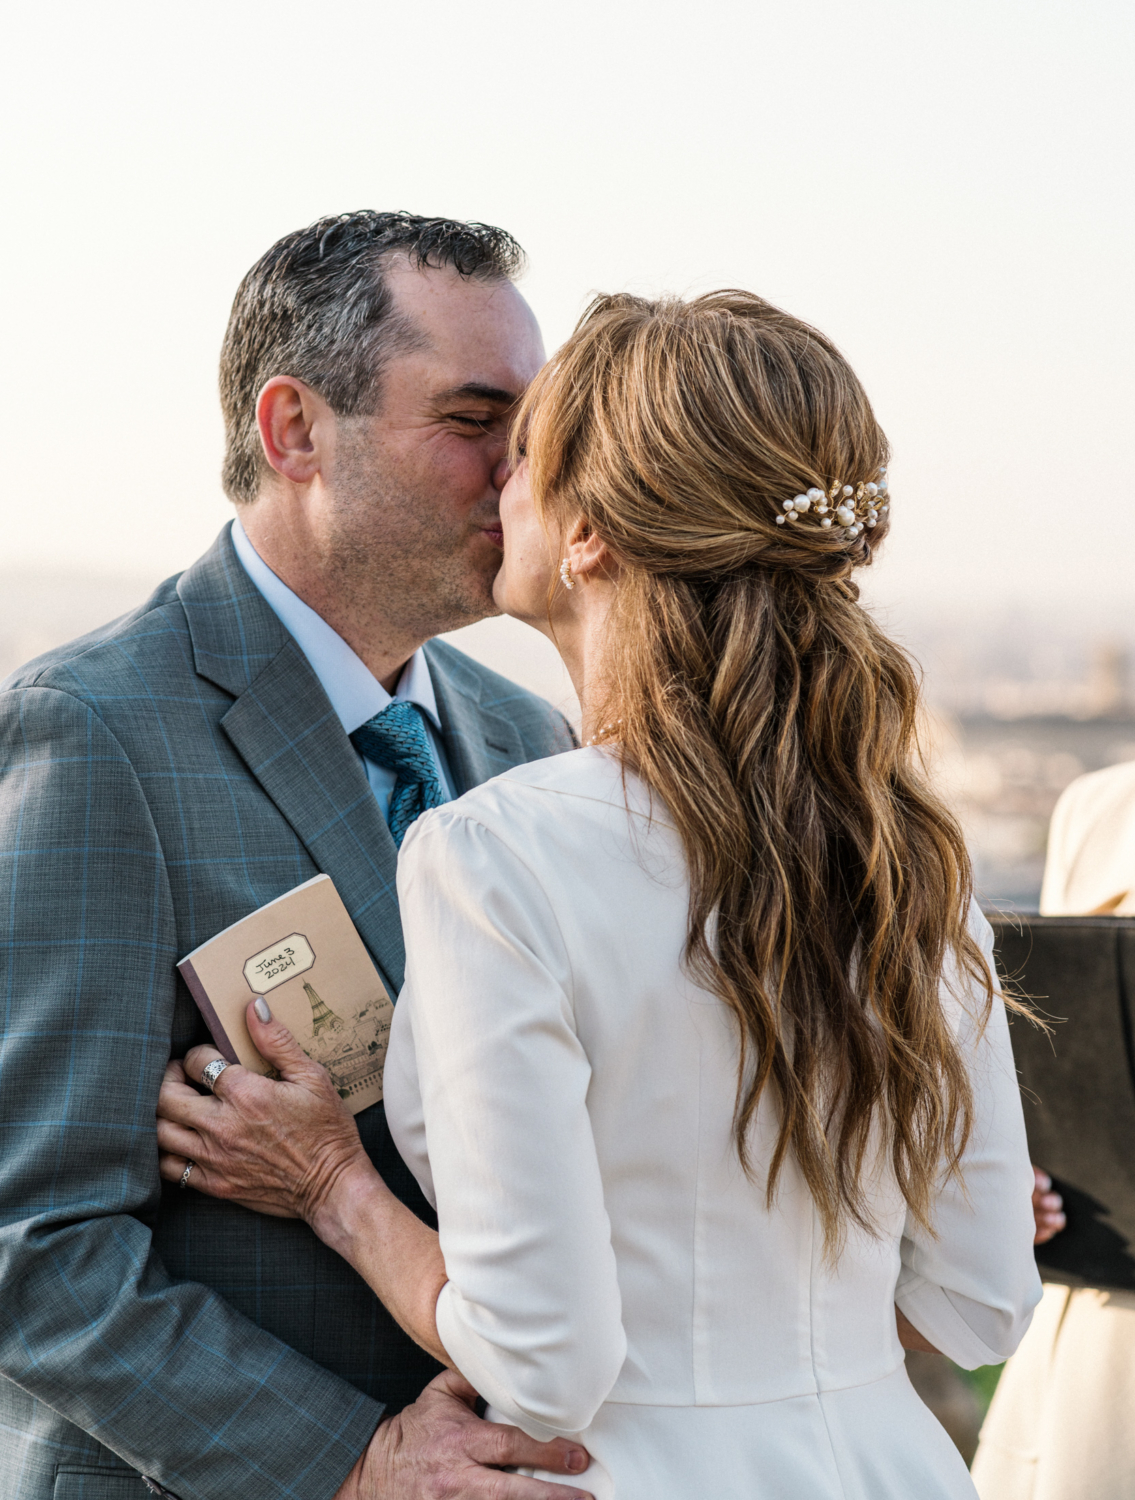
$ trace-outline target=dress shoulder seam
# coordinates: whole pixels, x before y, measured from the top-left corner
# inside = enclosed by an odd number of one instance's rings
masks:
[[[529,878],[530,887],[537,888],[549,914],[559,940],[574,992],[574,969],[570,949],[566,940],[553,903],[542,880],[514,844],[472,811],[452,811],[453,819],[475,826],[503,848]],[[423,821],[416,832],[415,843],[435,829],[440,828],[440,821],[435,815],[448,812],[455,807],[451,804],[445,804],[426,815],[427,821]]]

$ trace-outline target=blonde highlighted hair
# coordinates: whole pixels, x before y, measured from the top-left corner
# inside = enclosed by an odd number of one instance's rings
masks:
[[[811,523],[776,525],[783,501],[811,488],[872,480],[888,459],[888,445],[855,374],[824,335],[751,294],[730,289],[687,301],[600,296],[526,395],[516,428],[536,502],[553,532],[582,516],[621,565],[607,641],[608,689],[597,722],[618,723],[619,753],[659,796],[683,839],[691,883],[686,962],[736,1015],[741,1043],[735,1139],[745,1170],[764,1169],[769,1203],[790,1152],[804,1175],[833,1250],[850,1221],[872,1228],[866,1167],[874,1140],[883,1139],[909,1210],[926,1226],[942,1173],[958,1173],[974,1113],[967,1071],[942,1007],[940,987],[947,965],[974,984],[987,1016],[993,981],[967,926],[972,875],[960,828],[923,780],[916,742],[918,679],[909,659],[860,606],[852,568],[869,563],[888,519],[849,542]],[[779,1134],[769,1163],[750,1161],[750,1124],[767,1093],[779,1111]]]

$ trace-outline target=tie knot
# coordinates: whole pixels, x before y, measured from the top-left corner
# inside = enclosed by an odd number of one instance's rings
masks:
[[[380,712],[350,735],[351,742],[365,758],[396,774],[388,810],[388,823],[396,845],[400,847],[408,827],[424,811],[441,805],[444,799],[436,765],[423,717],[415,704],[405,700],[393,700]]]
[[[393,700],[376,715],[349,736],[356,747],[367,759],[396,773],[402,779],[420,781],[437,776],[423,718],[416,705],[406,700]]]

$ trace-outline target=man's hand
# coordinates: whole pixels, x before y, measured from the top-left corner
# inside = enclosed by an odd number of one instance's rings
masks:
[[[1052,1182],[1048,1174],[1034,1165],[1035,1184],[1032,1199],[1035,1224],[1034,1245],[1045,1244],[1066,1227],[1066,1217],[1062,1210],[1062,1199],[1060,1195],[1052,1191]]]
[[[540,1444],[516,1428],[484,1421],[475,1415],[476,1392],[457,1372],[447,1370],[428,1385],[416,1402],[379,1426],[368,1448],[336,1495],[334,1500],[593,1500],[588,1491],[503,1472],[507,1468],[528,1467],[566,1474],[582,1474],[591,1460],[581,1445],[560,1439]]]

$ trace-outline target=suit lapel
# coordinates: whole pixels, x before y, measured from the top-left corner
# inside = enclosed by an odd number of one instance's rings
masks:
[[[226,530],[212,550],[179,581],[178,590],[186,610],[198,672],[236,698],[220,723],[250,772],[301,840],[319,869],[330,876],[394,996],[403,982],[405,958],[395,885],[397,853],[362,766],[308,661],[239,565]]]
[[[223,529],[212,548],[178,579],[177,592],[184,609],[194,653],[194,663],[197,673],[236,698],[244,692],[291,638],[239,562],[230,539],[231,524]]]
[[[447,758],[458,795],[525,761],[527,757],[521,736],[510,720],[484,705],[481,699],[481,682],[463,654],[441,642],[433,641],[425,649],[435,692]]]
[[[403,980],[405,957],[396,893],[397,852],[359,759],[302,651],[291,640],[222,718],[221,725],[250,771],[303,842],[320,870],[331,876],[346,908],[396,996]]]
[[[192,639],[196,671],[236,699],[220,723],[250,772],[304,844],[318,868],[331,878],[394,996],[404,980],[405,955],[396,894],[397,852],[361,765],[310,664],[240,565],[226,527],[211,550],[181,577],[177,585]],[[467,657],[444,642],[433,641],[425,648],[436,697],[448,764],[458,795],[528,759],[522,737],[506,714],[483,700],[483,680]]]

